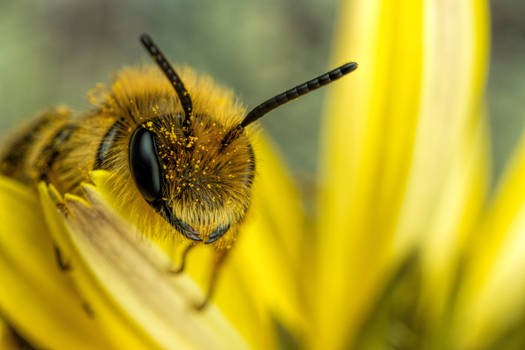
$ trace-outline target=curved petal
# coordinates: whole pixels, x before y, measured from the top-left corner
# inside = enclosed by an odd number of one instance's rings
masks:
[[[356,60],[360,68],[330,89],[325,117],[319,219],[316,245],[318,254],[317,288],[313,298],[315,325],[311,341],[315,348],[334,349],[354,340],[357,330],[384,284],[391,268],[393,238],[406,186],[415,135],[420,95],[422,60],[421,16],[422,6],[420,1],[344,1],[339,22],[335,55],[337,61]]]
[[[488,27],[486,4],[481,1],[368,1],[362,0],[343,7],[336,52],[336,59],[355,59],[361,65],[358,70],[333,88],[327,105],[323,170],[324,174],[318,230],[319,286],[315,296],[316,324],[322,335],[313,341],[318,348],[338,348],[354,339],[358,329],[391,275],[415,248],[421,249],[423,283],[422,310],[426,317],[439,318],[450,295],[459,254],[480,213],[486,191],[488,162],[486,121],[481,110],[487,63]]]
[[[60,248],[71,261],[73,268],[70,275],[92,310],[95,318],[112,337],[117,348],[136,349],[228,349],[247,348],[243,341],[216,308],[211,307],[204,312],[196,312],[192,304],[203,297],[199,289],[185,276],[173,280],[167,272],[168,258],[153,246],[148,244],[104,203],[98,192],[92,186],[84,185],[88,202],[74,196],[66,195],[64,203],[52,188],[48,190],[45,185],[41,183],[40,192],[46,215]],[[57,204],[62,208],[62,214],[55,209]]]
[[[459,348],[472,349],[485,347],[500,337],[518,321],[522,322],[525,315],[525,277],[523,273],[525,266],[525,133],[521,142],[503,176],[493,201],[487,211],[488,215],[476,234],[475,240],[464,272],[455,315],[455,338]]]
[[[429,0],[425,2],[424,15],[424,50],[422,94],[414,156],[398,230],[394,251],[401,254],[415,241],[420,241],[422,287],[420,299],[420,316],[433,333],[440,327],[448,327],[448,322],[443,318],[457,279],[458,265],[470,239],[475,239],[477,232],[473,231],[479,220],[484,206],[489,182],[490,160],[488,129],[484,103],[484,97],[488,63],[489,30],[488,25],[488,4],[484,1]]]
[[[0,308],[3,316],[26,338],[37,347],[57,349],[73,349],[112,348],[110,339],[104,335],[98,322],[90,318],[83,308],[83,301],[68,276],[59,270],[54,254],[53,245],[35,191],[7,178],[0,176],[0,247]]]

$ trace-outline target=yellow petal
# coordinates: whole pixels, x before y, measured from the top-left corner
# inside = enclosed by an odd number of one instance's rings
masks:
[[[486,5],[479,1],[363,1],[345,2],[340,21],[335,57],[339,60],[356,60],[360,65],[358,70],[333,88],[328,100],[323,169],[324,173],[318,234],[320,287],[316,293],[317,326],[323,335],[313,340],[318,348],[337,348],[352,340],[390,275],[417,245],[421,243],[424,281],[423,307],[436,310],[423,310],[440,314],[448,297],[458,255],[480,212],[487,182],[487,138],[486,123],[481,110],[486,71],[488,26]]]
[[[73,267],[72,277],[94,312],[95,317],[114,338],[119,348],[134,349],[187,349],[230,349],[245,348],[246,346],[235,330],[230,326],[216,308],[211,307],[204,312],[196,312],[192,304],[203,297],[199,290],[187,277],[171,278],[166,272],[168,265],[168,258],[153,246],[148,244],[107,206],[93,187],[85,185],[84,189],[90,205],[77,197],[66,195],[65,202],[67,209],[65,220],[57,211],[50,210],[59,199],[54,191],[48,191],[42,183],[40,190],[49,220],[59,224],[62,219],[67,229],[58,229],[53,233],[62,237],[56,241],[62,243],[61,248],[70,259]]]
[[[102,331],[97,321],[90,318],[83,307],[83,301],[66,274],[59,270],[54,253],[53,244],[42,213],[36,192],[10,179],[0,176],[0,247],[0,308],[4,317],[26,338],[35,346],[54,349],[75,349],[110,348],[111,343]]]
[[[494,200],[487,210],[488,215],[482,226],[475,232],[476,240],[463,275],[464,278],[458,300],[455,321],[457,342],[461,348],[478,348],[488,345],[512,326],[524,316],[525,304],[525,277],[523,273],[525,266],[525,134],[498,187]]]
[[[479,219],[484,203],[489,180],[490,164],[487,123],[483,107],[484,92],[488,65],[488,9],[485,1],[434,0],[425,2],[424,13],[424,44],[422,94],[413,160],[395,241],[394,254],[402,255],[420,240],[420,247],[422,286],[420,312],[428,327],[440,327],[439,322],[446,322],[442,317],[456,279],[457,267],[470,234],[477,236],[473,229]]]
[[[336,64],[353,59],[359,63],[359,69],[331,87],[325,118],[319,221],[317,228],[318,266],[318,285],[313,296],[315,331],[311,335],[314,348],[330,349],[341,348],[345,343],[352,342],[359,327],[393,267],[391,259],[394,234],[407,181],[417,122],[421,83],[422,55],[422,5],[420,1],[364,1],[344,1],[337,29]]]

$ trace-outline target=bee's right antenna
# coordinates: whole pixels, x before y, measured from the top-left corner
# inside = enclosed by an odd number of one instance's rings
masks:
[[[148,34],[143,34],[139,37],[141,42],[172,84],[180,100],[184,111],[185,117],[182,125],[188,128],[190,123],[190,119],[192,112],[192,101],[188,92],[178,75],[157,46]]]
[[[356,62],[349,62],[320,76],[295,87],[273,97],[260,104],[250,111],[239,125],[228,132],[222,142],[223,148],[225,147],[238,136],[243,129],[248,125],[259,119],[267,113],[288,102],[319,88],[332,82],[357,69],[358,65]]]

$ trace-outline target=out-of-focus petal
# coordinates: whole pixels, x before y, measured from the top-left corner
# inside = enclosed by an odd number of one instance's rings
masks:
[[[487,62],[488,26],[486,2],[478,1],[364,1],[344,2],[334,57],[339,60],[356,60],[360,65],[357,71],[332,88],[327,105],[322,169],[324,173],[318,231],[319,287],[313,297],[317,322],[314,343],[320,348],[337,348],[352,341],[378,294],[399,264],[417,247],[421,248],[423,283],[422,312],[440,314],[448,297],[458,254],[481,211],[487,180],[487,133],[482,104]]]
[[[40,192],[46,215],[58,243],[73,267],[71,276],[96,319],[114,340],[116,348],[135,349],[241,349],[246,347],[242,339],[213,305],[203,312],[197,312],[192,305],[204,298],[199,289],[188,277],[182,276],[175,279],[167,273],[168,259],[158,248],[146,242],[125,222],[108,207],[94,187],[86,185],[84,189],[88,202],[67,194],[64,202],[53,189],[41,184]],[[58,204],[62,208],[63,214],[53,209]]]
[[[0,251],[0,307],[2,314],[17,330],[25,338],[38,347],[54,349],[69,349],[116,348],[101,330],[100,324],[89,317],[83,307],[83,300],[74,287],[68,275],[59,270],[55,257],[53,244],[35,191],[10,179],[0,176]]]
[[[420,299],[421,322],[430,328],[447,327],[444,313],[457,277],[457,265],[466,243],[480,217],[488,187],[490,170],[490,158],[487,123],[484,107],[484,94],[488,65],[488,49],[489,39],[487,1],[426,0],[424,8],[424,42],[422,94],[412,167],[402,208],[393,254],[402,255],[416,242],[420,243],[422,289]]]
[[[471,248],[472,253],[463,271],[463,281],[456,306],[454,335],[459,348],[470,349],[483,348],[502,335],[525,316],[525,273],[525,208],[525,134],[500,183],[494,199],[488,210],[486,219],[477,232]]]
[[[352,343],[357,331],[378,293],[385,284],[392,265],[392,248],[394,235],[410,168],[420,99],[422,55],[422,5],[420,1],[363,1],[343,1],[337,32],[335,56],[336,64],[350,60],[358,61],[360,67],[351,75],[334,84],[330,91],[325,117],[321,170],[320,212],[316,244],[319,259],[315,292],[312,303],[315,320],[315,332],[311,332],[311,342],[315,348],[329,349],[340,348],[345,344]]]

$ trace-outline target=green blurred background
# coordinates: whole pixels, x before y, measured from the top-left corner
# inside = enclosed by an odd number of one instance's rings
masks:
[[[57,104],[66,104],[78,111],[90,109],[85,92],[99,82],[109,82],[111,72],[123,66],[150,61],[136,39],[141,32],[149,32],[173,62],[192,65],[199,71],[208,73],[221,83],[232,88],[249,108],[283,90],[326,71],[330,64],[330,55],[338,0],[269,0],[256,2],[242,1],[191,1],[169,0],[144,2],[94,0],[90,1],[52,0],[33,2],[26,0],[0,0],[0,134],[5,134],[23,120],[32,116],[38,111]],[[493,165],[495,178],[499,175],[522,131],[525,120],[525,4],[524,0],[500,0],[492,2],[492,52],[488,93],[488,101],[493,137]],[[262,125],[275,140],[307,197],[313,193],[318,153],[318,136],[324,90],[302,97],[301,102],[288,104],[262,120]]]

